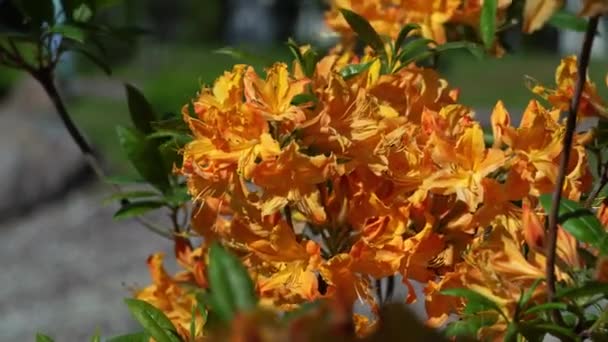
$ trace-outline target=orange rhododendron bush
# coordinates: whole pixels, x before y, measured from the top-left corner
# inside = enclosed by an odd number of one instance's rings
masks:
[[[531,99],[518,124],[513,121],[505,103],[498,101],[491,115],[491,135],[486,135],[473,110],[459,102],[459,93],[433,67],[416,65],[419,55],[410,55],[417,35],[435,39],[425,52],[435,54],[446,40],[445,23],[458,23],[478,27],[483,3],[475,1],[335,1],[327,16],[328,24],[351,41],[356,34],[368,45],[361,56],[350,48],[338,47],[319,59],[309,46],[290,45],[297,59],[292,64],[276,63],[262,72],[247,65],[236,65],[203,89],[182,112],[193,138],[183,149],[183,164],[176,172],[184,176],[193,201],[192,234],[204,238],[196,246],[183,237],[176,238],[177,258],[186,271],[173,278],[166,275],[158,254],[149,261],[155,284],[137,293],[136,297],[155,304],[169,316],[182,336],[189,336],[191,301],[197,294],[180,292],[178,284],[185,278],[189,284],[204,291],[209,284],[204,256],[212,243],[218,242],[237,256],[251,278],[263,309],[288,313],[310,302],[326,298],[350,309],[356,303],[367,305],[372,315],[355,314],[351,317],[356,334],[364,338],[377,328],[379,311],[387,299],[379,288],[380,279],[402,282],[407,289],[406,304],[423,300],[429,327],[444,327],[453,313],[463,318],[451,324],[455,336],[459,325],[478,317],[470,336],[486,340],[512,339],[520,328],[526,339],[543,331],[530,324],[569,304],[547,302],[546,259],[553,258],[555,281],[565,290],[584,281],[605,281],[605,270],[585,278],[584,273],[595,265],[589,263],[607,250],[604,230],[587,242],[573,222],[561,220],[556,232],[556,251],[549,257],[546,213],[551,209],[550,195],[558,185],[562,188],[562,204],[572,206],[589,197],[594,182],[586,148],[599,144],[597,130],[576,132],[567,150],[570,157],[564,171],[564,179],[558,184],[566,121],[562,114],[569,111],[579,76],[576,56],[565,57],[556,69],[556,85],[531,84],[531,91],[541,97]],[[605,116],[606,108],[591,80],[585,81],[577,114],[578,120]],[[555,324],[546,331],[568,339],[574,335],[574,329]],[[510,1],[498,1],[496,11],[500,21]],[[237,332],[241,323],[265,336],[256,323],[244,321],[232,327]],[[590,216],[585,224],[594,224],[598,219]]]
[[[161,252],[147,259],[153,284],[139,289],[127,304],[146,332],[136,337],[160,342],[218,340],[240,341],[341,340],[433,340],[469,338],[492,341],[541,341],[548,333],[563,340],[608,339],[608,231],[608,200],[603,187],[608,183],[607,147],[608,111],[595,83],[587,77],[590,52],[599,17],[608,10],[607,1],[583,0],[580,16],[565,11],[558,0],[333,0],[326,14],[327,25],[340,34],[340,43],[326,53],[289,41],[294,62],[273,64],[262,70],[240,63],[200,90],[179,116],[160,121],[150,119],[149,106],[135,88],[127,87],[135,129],[119,129],[122,144],[140,175],[158,190],[153,202],[140,192],[126,193],[117,217],[130,217],[160,206],[169,207],[174,228],[167,233],[144,221],[149,228],[171,238],[180,270],[174,275],[165,270]],[[483,126],[473,109],[459,102],[459,92],[436,69],[438,57],[447,50],[465,48],[477,56],[487,53],[495,57],[506,53],[495,33],[520,18],[524,32],[531,32],[550,22],[586,32],[580,56],[565,56],[556,67],[555,84],[543,84],[529,77],[530,101],[521,114],[498,98],[487,125]],[[423,303],[424,313],[416,319],[399,304]],[[404,296],[394,296],[396,286]]]

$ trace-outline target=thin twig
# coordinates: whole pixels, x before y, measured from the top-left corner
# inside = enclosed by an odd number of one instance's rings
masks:
[[[180,207],[171,207],[170,210],[170,217],[173,227],[174,233],[179,234],[181,231],[179,221],[179,217]]]
[[[96,175],[99,180],[103,181],[107,178],[105,173],[101,164],[95,155],[93,149],[86,140],[72,120],[54,82],[52,68],[45,68],[31,72],[32,76],[39,81],[52,101],[56,110],[62,121],[72,138],[76,143],[88,164]],[[155,225],[141,217],[137,217],[136,220],[150,231],[169,239],[173,239],[172,233]],[[121,205],[125,206],[129,204],[129,200],[125,198],[121,200]],[[120,187],[113,185],[115,192],[120,192]]]
[[[592,192],[586,200],[584,204],[586,208],[590,208],[592,207],[595,200],[601,192],[608,182],[608,165],[604,165],[603,167],[603,171],[601,172],[600,179],[595,187]]]
[[[552,206],[549,215],[549,220],[547,236],[547,257],[546,264],[547,292],[548,301],[551,302],[555,299],[556,285],[555,267],[556,257],[557,231],[559,208],[571,150],[576,124],[576,119],[585,82],[593,43],[599,20],[599,16],[595,16],[590,19],[586,31],[580,56],[578,60],[578,77],[574,94],[569,110],[563,142],[563,147],[557,179],[554,192],[552,198]],[[562,316],[558,310],[553,310],[552,314],[554,321],[558,324],[563,323]]]

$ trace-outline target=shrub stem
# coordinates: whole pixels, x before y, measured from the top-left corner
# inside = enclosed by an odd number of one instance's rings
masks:
[[[555,298],[556,286],[556,277],[555,273],[556,253],[558,221],[560,202],[567,171],[576,125],[576,119],[584,87],[594,39],[599,20],[599,16],[595,16],[590,19],[586,30],[580,55],[578,59],[578,77],[574,94],[570,105],[563,142],[563,147],[555,189],[552,198],[552,206],[549,215],[547,236],[548,236],[546,256],[547,254],[546,267],[547,291],[548,302],[552,302]],[[557,324],[564,323],[559,311],[555,309],[552,314],[554,320]]]

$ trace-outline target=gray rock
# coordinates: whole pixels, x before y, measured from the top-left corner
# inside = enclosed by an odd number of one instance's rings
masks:
[[[83,180],[88,171],[85,160],[56,115],[46,95],[35,81],[26,78],[13,92],[7,103],[0,107],[0,181],[3,185],[0,189],[0,220],[15,217],[43,202],[64,193],[66,189]]]

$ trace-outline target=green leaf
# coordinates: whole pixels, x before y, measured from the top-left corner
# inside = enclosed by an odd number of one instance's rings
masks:
[[[164,193],[170,188],[168,177],[163,166],[163,159],[158,148],[158,143],[153,140],[149,140],[139,131],[125,127],[119,126],[117,132],[121,146],[134,167],[144,179]]]
[[[139,332],[137,333],[133,333],[124,335],[116,336],[107,340],[107,342],[149,342],[149,338],[150,338],[148,334],[144,332]]]
[[[95,333],[91,338],[90,342],[101,342],[101,339],[99,331]]]
[[[174,326],[169,319],[165,316],[163,312],[147,302],[135,299],[124,299],[133,317],[140,323],[144,330],[147,333],[158,342],[181,342],[181,338],[178,337],[176,330]]]
[[[524,291],[522,295],[519,299],[518,306],[521,309],[525,307],[528,303],[532,297],[536,289],[544,279],[540,278],[542,279],[536,279],[530,287],[530,288]]]
[[[136,202],[129,202],[128,204],[122,205],[120,209],[115,213],[113,217],[118,220],[130,218],[142,215],[150,211],[163,207],[166,203],[159,201],[140,201]]]
[[[318,53],[314,49],[310,48],[303,55],[297,43],[294,40],[290,38],[287,44],[288,48],[296,60],[300,65],[304,73],[308,77],[312,77],[314,73],[319,57]]]
[[[587,20],[573,13],[563,9],[561,9],[553,14],[553,16],[549,19],[548,23],[551,25],[561,29],[571,30],[579,32],[585,32],[587,28]]]
[[[297,61],[303,66],[303,57],[299,48],[298,44],[291,38],[289,38],[287,42],[287,46],[290,51],[296,60]]]
[[[563,303],[556,302],[552,303],[545,303],[533,306],[530,308],[524,311],[524,315],[532,314],[551,310],[565,310],[568,308],[567,304]]]
[[[54,342],[54,340],[50,337],[46,335],[39,333],[37,333],[36,336],[36,342]]]
[[[496,18],[498,6],[498,0],[484,0],[480,20],[480,27],[481,37],[485,47],[488,49],[492,48],[494,41],[495,37],[496,25]]]
[[[400,53],[398,54],[397,59],[404,63],[408,60],[412,60],[417,56],[429,51],[429,44],[434,43],[432,39],[421,38],[412,41],[408,43],[403,46]]]
[[[313,94],[307,93],[305,93],[301,94],[295,95],[291,102],[292,105],[299,106],[306,104],[314,104],[318,102],[318,101],[317,97]]]
[[[246,269],[240,262],[238,258],[227,251],[218,243],[214,243],[210,249],[208,270],[211,295],[210,299],[212,304],[212,308],[223,322],[230,322],[238,311],[249,311],[255,308],[257,304],[257,300],[254,289],[253,283]]]
[[[77,22],[88,22],[93,16],[93,12],[91,8],[85,3],[81,3],[79,6],[72,11],[72,19]]]
[[[608,297],[608,283],[594,282],[589,282],[580,287],[570,288],[566,288],[557,292],[557,298],[569,298],[574,300],[582,298],[590,297],[600,295],[604,297]]]
[[[509,324],[503,340],[506,342],[515,342],[517,341],[518,331],[518,327],[517,323],[512,321]]]
[[[383,56],[386,54],[384,47],[384,44],[381,38],[366,19],[354,12],[346,9],[340,9],[340,11],[346,20],[349,25],[358,36],[364,42],[372,48],[378,55]]]
[[[180,145],[177,140],[172,139],[162,143],[159,147],[159,149],[163,162],[164,169],[166,174],[171,175],[173,172],[174,167],[181,167],[183,161],[183,157],[179,152],[183,145]]]
[[[449,337],[468,337],[473,338],[477,336],[478,327],[475,323],[468,320],[460,320],[449,323],[444,331],[444,334]]]
[[[399,51],[401,47],[410,33],[413,31],[418,30],[420,29],[420,25],[414,23],[410,23],[410,24],[405,25],[401,30],[395,42],[395,51]]]
[[[190,195],[186,186],[179,186],[177,187],[173,187],[169,193],[164,197],[165,201],[172,206],[177,207],[183,204],[188,202],[192,199]]]
[[[346,80],[351,78],[359,74],[368,70],[374,61],[373,60],[365,63],[355,64],[350,64],[343,67],[340,71],[340,75]]]
[[[456,288],[452,289],[447,289],[440,292],[445,295],[451,296],[462,297],[467,300],[467,312],[472,314],[481,311],[493,310],[501,313],[500,307],[494,302],[490,299],[483,295],[475,291],[464,288]],[[469,305],[471,305],[471,309],[469,310]]]
[[[48,33],[61,35],[62,37],[70,39],[80,43],[84,43],[85,37],[85,32],[79,27],[67,24],[59,24],[50,28],[47,32]]]
[[[127,83],[125,87],[127,95],[128,106],[132,121],[137,129],[144,134],[152,133],[152,128],[151,123],[157,120],[157,117],[151,105],[140,91],[132,85]]]
[[[598,248],[602,254],[608,254],[608,234],[604,229],[601,223],[593,212],[576,202],[563,197],[560,201],[559,216],[559,224],[567,231],[575,237],[578,241],[588,243]],[[552,194],[542,194],[539,198],[541,204],[547,213],[549,213],[552,205]]]
[[[128,184],[136,184],[145,183],[145,181],[141,176],[133,175],[120,175],[118,176],[109,176],[104,179],[105,182],[109,184],[115,184],[119,185]]]
[[[442,52],[451,50],[460,49],[465,49],[478,59],[482,59],[485,55],[484,50],[477,44],[472,42],[462,41],[458,41],[454,42],[450,42],[437,46],[434,50],[438,52]]]
[[[493,325],[497,320],[497,316],[491,317],[486,316],[488,315],[480,314],[482,315],[465,316],[463,319],[449,323],[444,332],[445,335],[451,337],[459,337],[459,342],[463,338],[475,339],[479,330],[483,327]]]
[[[569,340],[576,341],[580,341],[580,338],[573,332],[571,328],[567,328],[563,327],[553,324],[540,323],[540,324],[535,323],[519,322],[519,328],[523,335],[532,334],[532,335],[543,334],[550,334],[559,337],[565,338]]]
[[[318,53],[313,49],[311,48],[305,52],[302,57],[304,63],[303,67],[305,75],[309,76],[310,77],[314,74],[318,60],[319,60],[319,56]]]
[[[55,22],[54,18],[55,14],[55,10],[54,6],[53,1],[49,0],[13,0],[13,2],[20,11],[28,18],[34,23],[39,26],[44,23],[51,25]]]
[[[187,143],[193,140],[192,136],[179,131],[162,129],[163,130],[158,130],[146,136],[147,139],[155,139],[174,138]]]
[[[196,335],[196,306],[192,306],[191,315],[191,319],[189,331],[190,331],[190,341],[193,342],[195,341]]]

